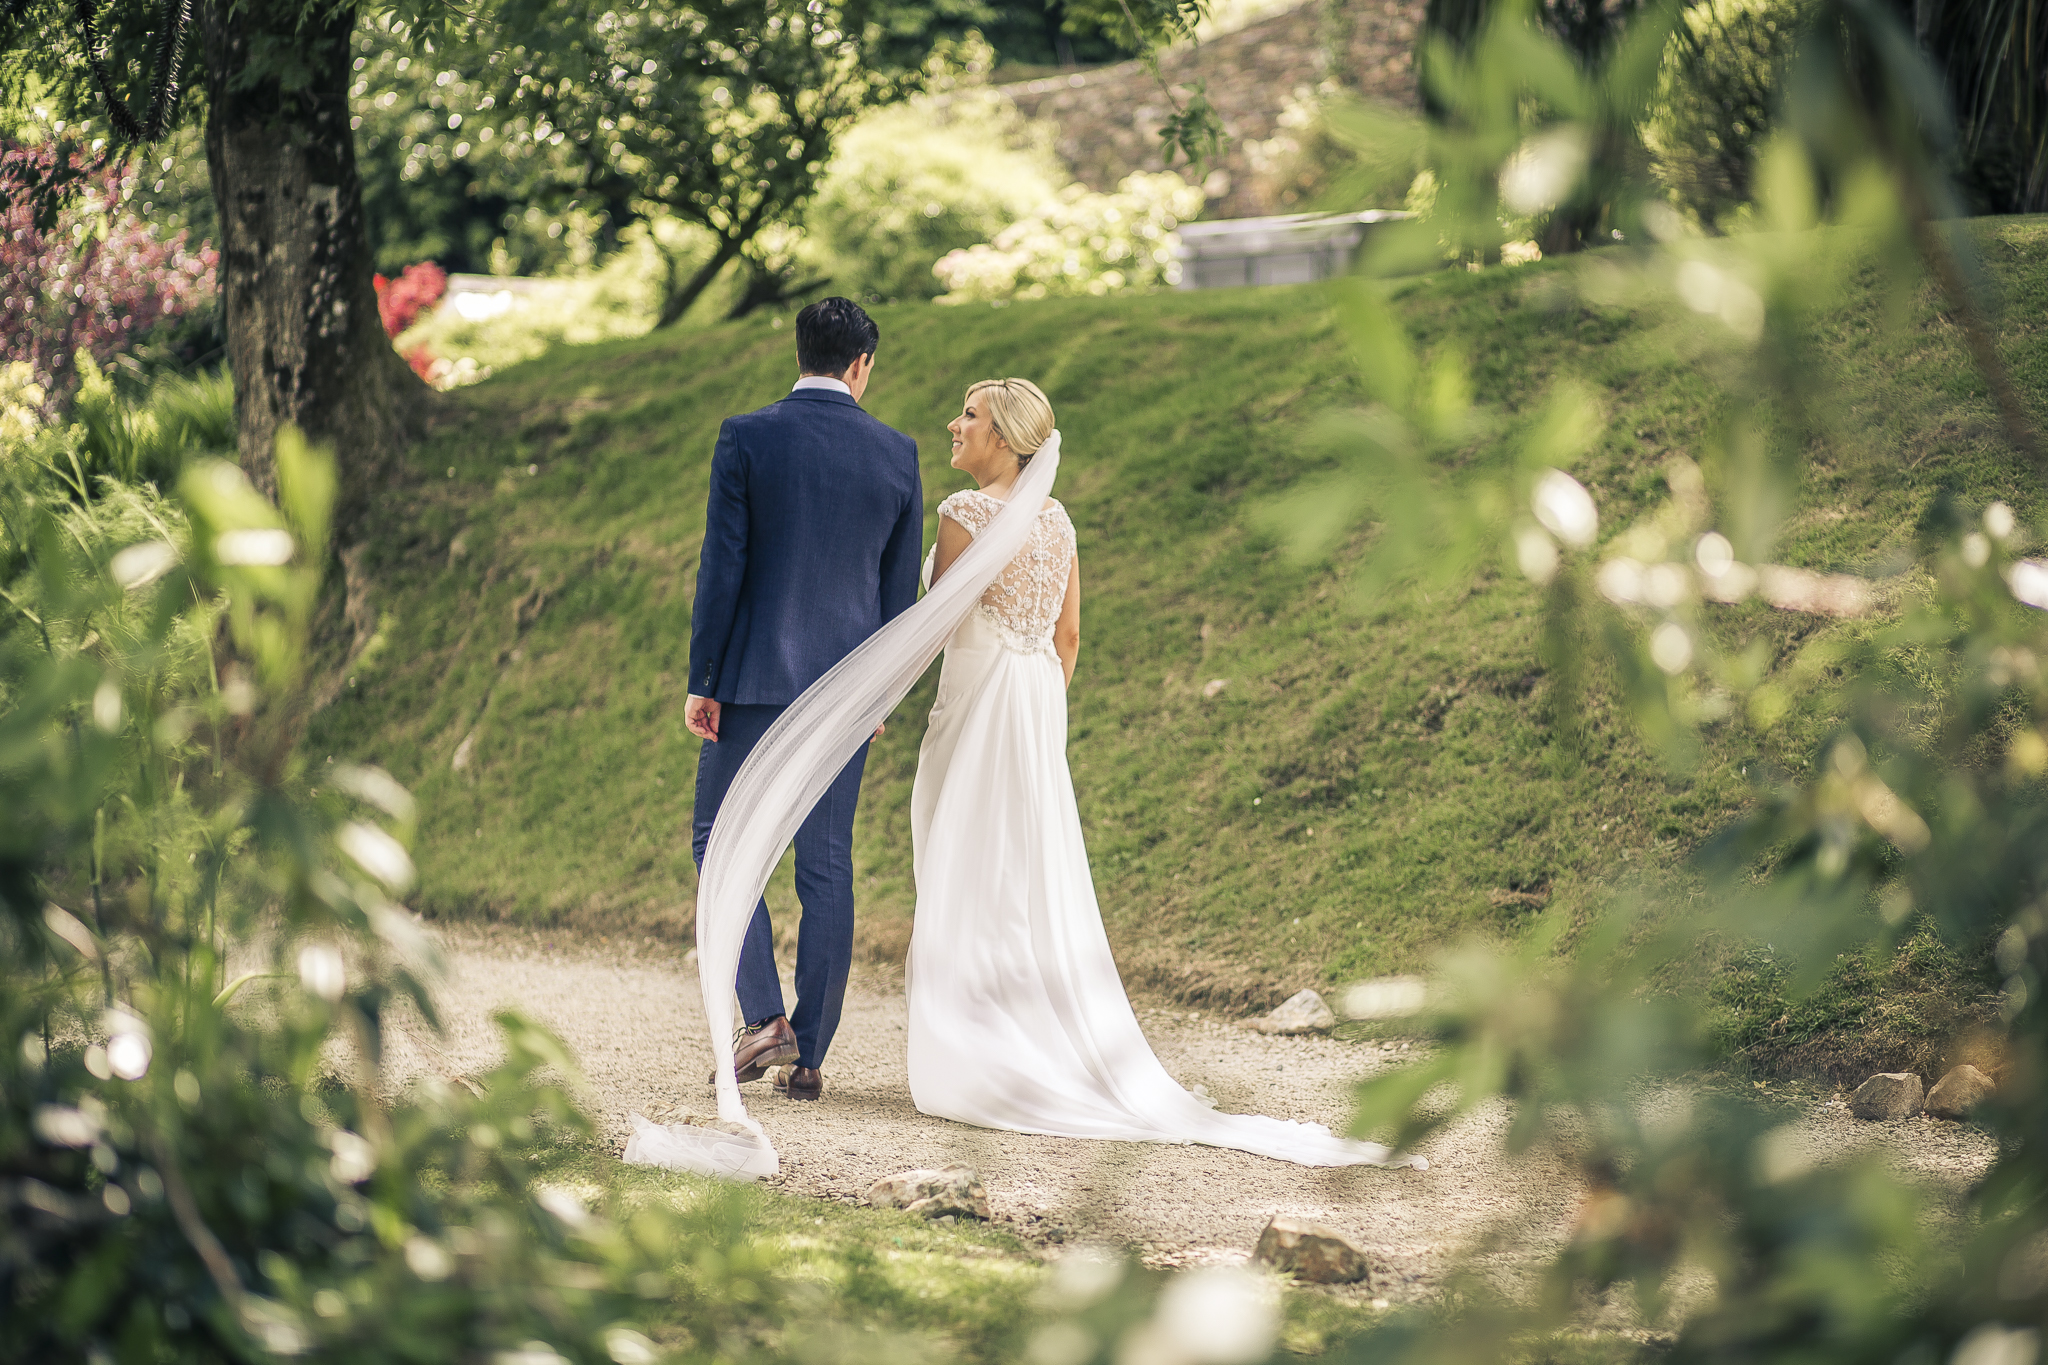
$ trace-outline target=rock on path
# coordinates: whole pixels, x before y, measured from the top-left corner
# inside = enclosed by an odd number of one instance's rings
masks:
[[[801,1105],[780,1098],[764,1079],[742,1091],[783,1156],[781,1189],[856,1203],[885,1175],[964,1162],[981,1173],[995,1220],[1032,1241],[1108,1240],[1132,1246],[1155,1265],[1243,1262],[1275,1214],[1328,1225],[1384,1268],[1370,1294],[1400,1300],[1429,1294],[1476,1235],[1512,1220],[1526,1259],[1547,1257],[1567,1234],[1579,1199],[1575,1176],[1553,1156],[1505,1157],[1506,1106],[1485,1105],[1421,1145],[1429,1171],[1306,1168],[1208,1147],[1075,1141],[982,1130],[919,1114],[910,1101],[905,1072],[906,1007],[899,985],[857,973],[825,1072],[825,1100]],[[672,949],[528,931],[440,930],[447,974],[435,993],[448,1033],[438,1038],[419,1024],[394,1028],[387,1057],[392,1075],[471,1074],[492,1066],[499,1053],[491,1012],[513,1007],[559,1032],[584,1069],[584,1103],[616,1151],[630,1133],[629,1113],[710,1106],[709,1047],[694,974]],[[1203,1012],[1141,1008],[1141,1019],[1161,1061],[1183,1084],[1204,1083],[1223,1109],[1343,1125],[1353,1083],[1414,1056],[1322,1037],[1265,1037]],[[1945,1124],[1939,1141],[1918,1132],[1923,1124],[1858,1124],[1837,1106],[1822,1105],[1800,1129],[1818,1159],[1862,1146],[1888,1147],[1902,1168],[1946,1180],[1968,1179],[1988,1160],[1992,1145],[1982,1134]]]

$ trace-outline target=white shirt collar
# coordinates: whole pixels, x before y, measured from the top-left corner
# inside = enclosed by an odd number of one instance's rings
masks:
[[[825,389],[852,396],[850,388],[845,382],[836,377],[816,375],[807,375],[799,378],[792,387],[792,392],[809,389]]]

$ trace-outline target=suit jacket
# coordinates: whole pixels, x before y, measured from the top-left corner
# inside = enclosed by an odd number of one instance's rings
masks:
[[[802,389],[756,412],[725,420],[715,449],[691,630],[689,692],[730,704],[787,704],[888,620],[906,610],[917,598],[924,501],[914,440],[866,414],[850,396],[830,389]]]

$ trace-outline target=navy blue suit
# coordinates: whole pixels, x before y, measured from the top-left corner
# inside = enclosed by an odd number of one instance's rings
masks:
[[[695,797],[693,851],[700,867],[717,809],[744,760],[784,707],[872,633],[915,602],[922,545],[923,497],[914,441],[864,413],[849,395],[832,389],[800,389],[766,408],[724,421],[716,445],[692,622],[688,691],[721,702],[720,740],[702,744]],[[820,1067],[839,1020],[851,957],[854,915],[851,850],[852,823],[867,748],[863,746],[804,822],[795,838],[797,890],[802,907],[796,978],[799,1005],[790,1018],[805,1067]],[[785,1013],[765,900],[756,910],[744,943],[737,986],[744,1017],[751,1025]]]

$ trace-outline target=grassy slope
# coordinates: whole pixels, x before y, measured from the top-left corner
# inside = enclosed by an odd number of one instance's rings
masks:
[[[1299,984],[1418,966],[1431,947],[1468,931],[1513,935],[1528,912],[1489,893],[1547,887],[1554,907],[1577,914],[1621,876],[1667,868],[1740,807],[1754,737],[1730,726],[1689,779],[1668,777],[1597,702],[1592,761],[1565,762],[1545,722],[1532,590],[1513,574],[1486,573],[1462,592],[1357,600],[1337,568],[1298,568],[1247,526],[1246,507],[1319,463],[1300,435],[1306,419],[1357,396],[1322,293],[1308,288],[880,312],[885,344],[868,408],[921,441],[929,506],[965,481],[946,467],[943,427],[968,380],[990,374],[1032,375],[1055,397],[1068,454],[1059,492],[1078,524],[1087,592],[1070,749],[1105,915],[1128,977],[1208,1004],[1255,1003]],[[557,352],[460,395],[462,420],[416,453],[423,481],[405,492],[373,572],[383,640],[313,729],[318,751],[382,761],[422,797],[421,904],[435,913],[570,918],[593,926],[685,924],[693,888],[687,833],[696,744],[680,724],[689,612],[710,449],[719,417],[773,400],[792,375],[790,332],[765,319]],[[1819,568],[1866,568],[1900,549],[1938,485],[2036,514],[2041,498],[1995,436],[1988,402],[1948,323],[1925,298],[1898,332],[1883,329],[1875,300],[1848,306],[1820,340],[1858,396],[1865,440],[1816,463],[1782,557]],[[1700,448],[1711,390],[1697,365],[1655,357],[1665,317],[1547,306],[1544,267],[1431,277],[1404,290],[1398,305],[1427,345],[1459,345],[1475,358],[1479,391],[1512,422],[1555,374],[1577,373],[1602,393],[1610,425],[1578,472],[1600,499],[1607,531],[1662,501],[1661,459]],[[871,757],[855,849],[865,944],[879,957],[901,951],[912,903],[906,806],[929,677]],[[2011,220],[1985,226],[1993,271],[2009,295],[2007,349],[2030,392],[2048,388],[2031,332],[2048,290],[2048,227]],[[1769,637],[1781,657],[1811,623],[1757,609],[1732,615],[1729,629]],[[1793,758],[1826,717],[1805,716],[1780,737]],[[1507,457],[1483,441],[1465,459]],[[770,903],[792,904],[786,871]]]

